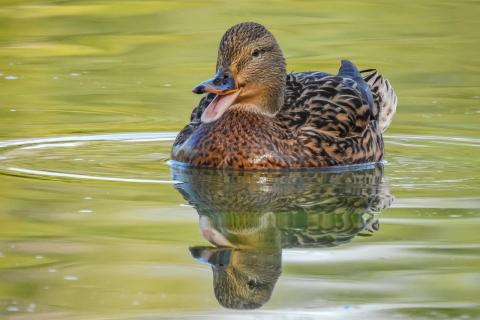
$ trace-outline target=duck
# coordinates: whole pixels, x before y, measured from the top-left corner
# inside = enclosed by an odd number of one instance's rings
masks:
[[[342,60],[337,74],[315,71],[287,73],[285,58],[279,45],[272,33],[264,26],[255,22],[243,22],[233,26],[226,31],[220,41],[216,66],[216,75],[194,87],[193,92],[204,95],[191,114],[190,121],[179,133],[174,142],[171,153],[171,161],[193,167],[242,170],[317,168],[382,162],[384,153],[383,134],[392,121],[397,105],[397,97],[389,81],[374,69],[359,70],[350,60]]]

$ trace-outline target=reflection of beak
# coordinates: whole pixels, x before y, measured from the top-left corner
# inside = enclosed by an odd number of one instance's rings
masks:
[[[220,68],[214,77],[201,83],[195,87],[192,91],[197,94],[209,93],[213,93],[219,95],[226,95],[234,92],[238,90],[236,87],[235,81],[231,73],[228,69]]]
[[[228,248],[220,248],[210,247],[199,246],[195,247],[190,247],[189,249],[192,256],[194,258],[200,262],[209,264],[216,268],[222,269],[227,267],[230,264],[231,252],[232,249]]]

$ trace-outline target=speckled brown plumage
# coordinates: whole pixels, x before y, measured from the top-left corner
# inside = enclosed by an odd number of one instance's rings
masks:
[[[242,100],[232,106],[216,121],[205,123],[201,122],[201,116],[205,109],[216,95],[210,93],[202,99],[191,115],[191,122],[179,133],[172,150],[172,159],[198,167],[228,168],[237,169],[264,169],[320,167],[382,161],[384,148],[382,133],[388,126],[395,112],[396,97],[388,81],[374,70],[367,70],[361,77],[354,65],[347,61],[342,61],[342,68],[337,76],[319,72],[291,73],[282,78],[282,85],[276,85],[278,70],[272,71],[272,85],[264,84],[268,79],[256,80],[255,87],[261,87],[258,95],[263,95],[253,107]],[[223,65],[238,73],[237,82],[244,81],[248,89],[249,74],[256,72],[243,53],[238,53],[239,45],[235,43],[235,35],[245,47],[251,40],[261,44],[266,41],[262,30],[263,26],[256,24],[250,29],[241,25],[241,37],[235,34],[236,25],[228,31],[221,42],[217,67]],[[278,90],[283,98],[274,112],[270,112]],[[274,69],[273,58],[264,64],[265,73],[269,74],[269,67]],[[261,39],[255,40],[258,33]],[[266,52],[265,59],[269,58]]]

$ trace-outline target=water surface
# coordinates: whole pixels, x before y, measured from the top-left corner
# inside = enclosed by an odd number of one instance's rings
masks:
[[[478,36],[480,5],[475,1],[321,1],[240,2],[234,5],[221,1],[3,1],[0,5],[0,223],[0,315],[10,319],[105,319],[210,318],[335,319],[355,318],[480,319],[480,170],[480,65]],[[189,92],[196,83],[213,75],[218,41],[225,29],[236,22],[253,20],[266,24],[276,36],[286,55],[289,71],[316,70],[335,72],[341,58],[350,58],[362,68],[376,67],[389,77],[399,97],[398,113],[386,136],[386,165],[349,171],[233,174],[173,168],[167,162],[175,134],[185,123],[198,98]],[[249,311],[236,311],[231,308],[257,308]],[[256,294],[244,293],[250,286]]]

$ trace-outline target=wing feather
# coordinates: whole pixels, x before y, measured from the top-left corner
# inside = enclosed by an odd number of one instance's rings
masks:
[[[285,104],[277,115],[277,119],[281,121],[286,122],[288,127],[293,130],[311,130],[327,132],[331,135],[339,137],[345,137],[359,135],[364,131],[372,117],[368,103],[362,98],[362,94],[358,89],[358,83],[352,79],[340,76],[329,75],[321,72],[311,72],[307,73],[291,73],[287,78],[287,86]]]

